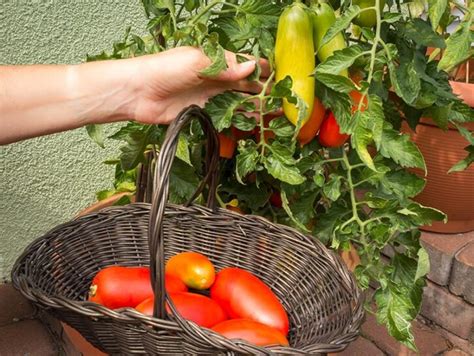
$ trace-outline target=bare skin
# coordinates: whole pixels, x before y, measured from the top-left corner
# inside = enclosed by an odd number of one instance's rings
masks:
[[[203,106],[210,97],[227,90],[235,90],[243,92],[254,93],[260,91],[260,84],[245,79],[256,68],[253,60],[239,64],[234,53],[226,52],[228,69],[214,78],[200,76],[200,71],[210,65],[210,60],[199,49],[191,47],[181,47],[157,54],[122,60],[94,62],[77,65],[0,66],[0,144],[6,144],[37,136],[68,130],[94,123],[106,123],[125,120],[133,120],[144,123],[155,123],[168,124],[185,107],[191,104]],[[268,64],[262,60],[262,77],[268,76]]]

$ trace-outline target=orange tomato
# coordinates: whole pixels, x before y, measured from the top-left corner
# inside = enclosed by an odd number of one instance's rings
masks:
[[[178,293],[171,293],[170,297],[179,313],[184,319],[192,321],[201,326],[209,328],[227,319],[227,316],[221,306],[210,298],[199,294],[184,292]],[[151,297],[139,304],[135,309],[146,315],[153,316],[154,297]],[[166,309],[168,313],[170,313],[170,309],[168,305]]]
[[[220,132],[219,134],[218,132],[219,144],[219,156],[222,158],[231,159],[233,156],[235,152],[236,146],[237,144],[235,139]]]
[[[212,327],[214,331],[221,334],[229,339],[242,339],[258,346],[280,345],[285,346],[289,345],[287,338],[281,332],[276,329],[255,321],[246,319],[230,319],[222,322]]]
[[[360,103],[362,99],[362,95],[359,91],[355,90],[354,90],[349,93],[350,97],[351,96],[353,104],[352,109],[352,114],[356,111],[358,110],[359,103]],[[365,96],[362,102],[361,111],[362,112],[366,110],[368,106],[368,103],[367,96]]]
[[[298,140],[302,146],[308,143],[313,140],[317,133],[320,127],[325,115],[326,110],[320,101],[316,96],[314,102],[313,110],[311,115],[309,119],[301,128],[298,135]]]
[[[166,264],[165,269],[165,273],[178,278],[188,287],[200,290],[209,288],[213,283],[215,279],[215,270],[211,261],[205,256],[199,253],[190,251],[180,253],[170,258]]]

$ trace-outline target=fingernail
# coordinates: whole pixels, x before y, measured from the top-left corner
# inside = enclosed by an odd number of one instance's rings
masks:
[[[250,60],[252,61],[248,61],[241,63],[240,62],[240,66],[241,70],[245,70],[254,69],[256,64],[256,61],[254,60]]]

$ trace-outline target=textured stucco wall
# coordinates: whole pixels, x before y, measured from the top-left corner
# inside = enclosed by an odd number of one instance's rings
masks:
[[[78,129],[73,131],[34,139],[0,147],[1,206],[0,211],[0,280],[8,279],[12,264],[27,244],[58,224],[67,221],[79,211],[95,200],[95,192],[111,185],[113,170],[100,162],[115,155],[117,148],[108,143],[107,149],[103,150],[91,143],[84,129]],[[0,4],[0,64],[65,63],[77,63],[83,61],[86,55],[110,49],[113,42],[122,38],[126,27],[130,25],[135,33],[144,32],[145,18],[140,0],[3,0]]]

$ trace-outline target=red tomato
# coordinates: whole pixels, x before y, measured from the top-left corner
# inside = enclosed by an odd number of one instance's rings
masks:
[[[324,118],[326,109],[324,107],[317,97],[315,97],[314,102],[313,110],[311,115],[308,121],[301,128],[298,135],[298,140],[302,146],[308,143],[313,140],[317,133],[319,129]]]
[[[123,307],[134,307],[141,302],[154,294],[151,286],[150,277],[150,272],[148,267],[133,267],[111,266],[103,269],[97,273],[93,280],[90,288],[88,300],[94,302],[101,304],[111,309],[115,309]],[[168,292],[182,292],[187,291],[187,287],[179,280],[171,276],[165,276],[166,288]]]
[[[282,207],[282,203],[281,194],[279,191],[274,191],[271,195],[269,199],[271,204],[275,207],[277,208],[281,208]]]
[[[219,153],[220,157],[228,159],[231,159],[233,156],[237,145],[236,140],[232,137],[228,136],[221,132],[219,134],[218,132],[219,144]]]
[[[343,145],[345,141],[349,138],[349,135],[340,133],[340,129],[338,124],[333,113],[331,111],[322,123],[320,129],[318,138],[322,146],[329,147],[339,147]]]
[[[277,297],[267,285],[257,277],[249,272],[239,268],[225,268],[218,273],[215,281],[210,290],[211,298],[221,305],[230,318],[241,318],[250,319],[264,324],[274,328],[287,335],[289,328],[289,322],[287,314]]]
[[[209,328],[227,319],[227,315],[219,304],[206,296],[192,293],[182,292],[180,293],[171,293],[170,296],[178,311],[183,318],[194,322],[201,326]],[[152,317],[153,311],[154,298],[152,297],[147,299],[137,306],[136,309],[142,313]],[[167,312],[170,313],[169,307],[167,305]]]
[[[246,319],[230,319],[222,322],[212,327],[214,331],[221,334],[229,339],[242,339],[258,346],[280,345],[285,346],[289,346],[289,343],[286,337],[279,331],[271,327],[255,321]]]
[[[209,288],[215,280],[215,270],[211,261],[205,256],[196,252],[182,252],[170,258],[166,264],[165,269],[165,273],[178,278],[187,286],[191,288],[201,290]]]

